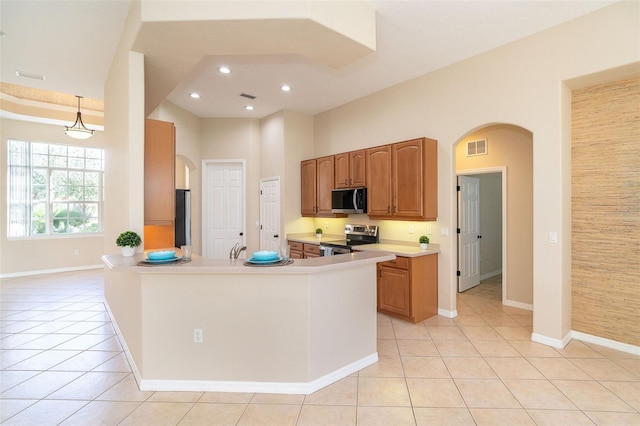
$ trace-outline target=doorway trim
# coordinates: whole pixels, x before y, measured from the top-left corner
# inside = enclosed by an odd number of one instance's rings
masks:
[[[496,166],[494,167],[472,169],[456,170],[456,183],[458,176],[501,173],[502,201],[502,224],[501,222],[502,231],[502,304],[509,306],[521,307],[519,303],[515,302],[511,302],[507,300],[508,273],[508,253],[506,244],[507,236],[507,166]],[[456,270],[458,270],[459,264],[459,244],[457,234],[454,240],[454,252],[456,255]],[[455,292],[457,300],[458,289],[457,276],[455,276]],[[456,201],[456,217],[458,217],[459,211],[459,201]],[[457,190],[454,195],[456,200],[458,200]],[[458,224],[456,218],[456,229]]]

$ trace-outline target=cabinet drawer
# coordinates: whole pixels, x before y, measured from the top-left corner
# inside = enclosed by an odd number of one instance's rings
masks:
[[[298,251],[302,252],[303,250],[303,243],[299,242],[292,241],[288,241],[289,246],[291,251]]]
[[[319,256],[320,254],[320,249],[319,245],[315,244],[309,244],[305,243],[304,246],[304,253],[307,254],[314,254]]]
[[[380,266],[384,266],[393,268],[402,269],[408,270],[410,265],[410,259],[406,257],[401,257],[397,256],[395,260],[391,261],[387,261],[379,263]]]

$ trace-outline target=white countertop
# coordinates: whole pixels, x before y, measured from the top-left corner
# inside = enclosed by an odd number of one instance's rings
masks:
[[[209,259],[196,256],[188,263],[183,263],[137,266],[138,261],[145,260],[145,254],[139,253],[132,257],[124,257],[120,255],[103,255],[102,260],[110,270],[133,270],[139,273],[189,273],[206,274],[210,273],[221,274],[311,274],[351,267],[353,265],[375,264],[381,262],[395,259],[395,255],[378,250],[379,251],[355,252],[345,255],[321,257],[306,259],[295,259],[293,263],[285,266],[244,266],[245,259],[232,260],[228,259]]]
[[[415,257],[435,254],[440,253],[439,244],[430,243],[427,250],[421,250],[418,243],[414,243],[398,241],[387,241],[383,240],[378,244],[368,244],[355,246],[354,250],[362,252],[382,252],[391,253],[397,256],[411,257]],[[290,241],[315,244],[322,244],[323,241],[328,241],[344,239],[344,235],[325,235],[320,239],[316,238],[315,235],[293,235],[286,238]]]

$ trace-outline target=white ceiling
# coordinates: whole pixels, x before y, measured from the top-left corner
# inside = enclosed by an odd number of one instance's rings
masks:
[[[377,11],[377,51],[337,70],[294,55],[215,56],[205,58],[168,97],[170,101],[200,117],[263,117],[280,110],[287,109],[313,115],[426,73],[557,25],[615,2],[610,0],[537,1],[412,1],[370,0]],[[0,80],[4,82],[99,99],[104,99],[103,87],[131,0],[92,0],[44,1],[0,0],[0,30],[6,35],[0,39]],[[31,74],[46,75],[45,81],[16,76],[16,70]],[[218,74],[217,67],[222,64],[228,65],[234,71],[229,75]],[[293,90],[288,93],[280,92],[281,83],[291,84]],[[257,96],[253,102],[240,96],[241,92]],[[193,91],[200,93],[201,99],[193,100],[187,95]],[[251,102],[256,109],[249,113],[243,107]]]

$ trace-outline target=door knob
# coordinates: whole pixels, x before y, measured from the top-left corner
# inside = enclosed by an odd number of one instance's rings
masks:
[[[243,236],[243,232],[240,232],[239,235],[242,236]]]
[[[277,238],[279,238],[279,236],[280,235],[276,234],[272,237]]]

